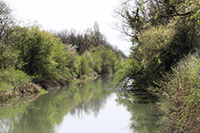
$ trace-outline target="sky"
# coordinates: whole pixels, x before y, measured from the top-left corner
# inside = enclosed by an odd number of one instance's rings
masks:
[[[104,34],[107,38],[107,40],[111,45],[116,46],[127,55],[129,54],[130,50],[131,43],[124,39],[120,37],[120,32],[113,28],[114,23],[117,23],[117,19],[113,17],[114,11],[119,5],[121,0],[2,0],[7,3],[10,8],[13,9],[13,16],[18,20],[23,22],[21,23],[27,23],[37,21],[37,23],[41,25],[44,30],[49,30],[60,31],[65,29],[69,30],[74,29],[77,31],[83,31],[89,28],[93,27],[95,20],[99,24],[100,32]]]

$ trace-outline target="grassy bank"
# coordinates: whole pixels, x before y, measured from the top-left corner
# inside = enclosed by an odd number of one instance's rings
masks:
[[[41,81],[40,83],[36,84],[32,82],[32,78],[22,71],[12,69],[2,70],[0,72],[0,87],[1,85],[0,92],[0,102],[1,104],[5,104],[8,101],[14,98],[20,97],[24,97],[33,95],[38,94],[44,94],[48,92],[48,91],[45,90],[49,90],[52,88],[56,88],[61,87],[67,85],[66,82],[67,81],[62,80],[50,79]],[[97,73],[93,72],[89,74],[80,75],[80,76],[81,77],[72,79],[70,82],[71,85],[87,81],[87,80],[97,78]]]
[[[1,88],[0,89],[0,103],[6,102],[7,101],[13,98],[24,95],[25,94],[33,94],[38,93],[42,91],[42,87],[39,86],[35,84],[31,83],[31,77],[27,75],[27,74],[22,71],[13,69],[14,68],[10,68],[8,69],[4,69],[0,70],[0,84]]]
[[[162,93],[159,95],[160,99],[158,103],[158,104],[163,115],[160,120],[160,124],[166,125],[165,126],[165,130],[171,132],[173,132],[196,133],[200,131],[200,76],[199,78],[200,72],[200,57],[196,55],[190,55],[178,63],[176,67],[173,68],[173,74],[168,74],[167,78],[169,82],[161,82],[160,84],[162,87]]]

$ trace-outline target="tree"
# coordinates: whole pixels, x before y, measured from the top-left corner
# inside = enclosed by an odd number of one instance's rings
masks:
[[[116,72],[116,69],[115,68],[117,64],[117,58],[116,53],[111,50],[112,49],[107,49],[107,48],[103,46],[99,46],[94,48],[93,47],[92,54],[94,64],[93,65],[93,69],[99,74],[107,74]]]
[[[78,76],[86,74],[90,74],[89,73],[91,70],[89,66],[89,63],[85,55],[82,55],[78,57],[78,66],[79,72]]]
[[[145,27],[146,23],[150,23],[150,24],[155,26],[158,25],[163,25],[169,23],[174,17],[187,18],[195,19],[199,24],[199,15],[200,5],[198,1],[196,0],[134,0],[136,1],[128,0],[124,0],[121,6],[117,11],[116,9],[116,16],[122,21],[121,25],[122,26],[118,25],[119,30],[124,34],[133,37],[134,41],[137,41],[137,37],[138,33],[140,33],[142,29],[147,28],[151,25],[149,25]]]
[[[18,26],[13,34],[13,38],[15,38],[15,43],[16,49],[20,50],[20,55],[17,59],[22,62],[22,67],[21,69],[27,73],[32,76],[36,76],[39,80],[40,78],[44,79],[52,78],[55,79],[69,79],[71,75],[68,67],[70,62],[70,56],[68,52],[68,48],[64,46],[64,45],[56,36],[49,33],[40,29],[38,26],[24,27],[20,27]]]
[[[200,43],[200,30],[199,19],[200,3],[195,0],[136,0],[135,2],[131,1],[124,2],[124,7],[121,13],[124,24],[123,24],[128,30],[124,32],[131,36],[133,44],[132,48],[132,52],[127,61],[123,64],[121,69],[118,71],[122,87],[126,87],[131,88],[135,95],[139,94],[151,94],[141,98],[144,98],[153,101],[160,101],[158,105],[160,105],[160,110],[162,110],[162,117],[159,122],[167,126],[165,131],[176,132],[199,132],[199,124],[197,118],[199,118],[198,106],[195,106],[199,103],[198,93],[199,89],[198,85],[199,77],[198,71],[199,67],[199,57],[195,56],[188,56],[199,50]]]
[[[9,40],[8,39],[9,36],[13,30],[12,30],[11,26],[14,25],[14,20],[11,14],[12,10],[4,3],[6,2],[0,1],[0,45],[2,45],[6,43],[8,43]]]
[[[110,48],[111,46],[107,41],[105,36],[100,32],[99,26],[97,22],[95,22],[93,28],[94,29],[88,29],[83,33],[80,32],[78,33],[74,30],[69,31],[65,30],[57,33],[57,37],[61,38],[62,42],[67,45],[71,44],[71,45],[76,47],[76,50],[79,54],[80,55],[84,54],[85,51],[89,51],[93,48],[91,47],[97,47],[101,45],[106,46],[104,47]]]
[[[149,90],[150,86],[159,87],[157,83],[162,79],[166,72],[172,72],[172,67],[184,57],[191,53],[195,52],[195,49],[199,49],[199,39],[200,33],[198,21],[193,17],[199,10],[198,4],[196,1],[190,2],[190,4],[186,1],[179,0],[177,1],[147,0],[145,1],[132,1],[124,2],[123,7],[124,7],[121,13],[124,24],[129,30],[126,31],[128,35],[132,36],[132,52],[129,58],[128,64],[127,64],[121,69],[127,74],[123,74],[122,79],[128,79],[132,80],[132,88],[137,90],[138,89],[142,91],[152,91],[154,90]]]
[[[14,20],[11,14],[12,10],[4,3],[6,2],[0,1],[0,69],[3,68],[8,68],[8,67],[16,65],[16,61],[17,51],[13,50],[12,45],[13,47],[12,39],[10,37],[11,33],[12,35],[13,30],[12,26],[14,25]]]

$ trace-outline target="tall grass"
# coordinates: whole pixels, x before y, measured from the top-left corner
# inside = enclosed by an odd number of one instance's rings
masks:
[[[161,83],[163,91],[161,95],[160,96],[159,106],[163,114],[163,115],[160,119],[160,123],[164,124],[166,126],[166,130],[173,132],[196,133],[200,131],[200,60],[199,56],[196,54],[194,55],[190,55],[178,63],[176,67],[173,68],[173,74],[169,74],[168,77],[168,82],[163,82]],[[168,128],[171,127],[170,129]]]

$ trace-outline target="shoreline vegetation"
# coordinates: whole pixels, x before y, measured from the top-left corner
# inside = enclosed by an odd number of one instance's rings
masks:
[[[121,32],[127,36],[131,37],[132,46],[130,55],[127,57],[119,50],[111,46],[107,41],[105,36],[100,32],[98,24],[95,22],[93,28],[81,33],[74,30],[65,30],[58,32],[51,32],[42,30],[37,24],[22,27],[16,24],[12,16],[10,8],[4,2],[0,1],[0,10],[1,8],[0,21],[1,27],[0,36],[0,99],[8,99],[3,96],[7,96],[12,99],[12,92],[18,94],[26,92],[31,93],[40,92],[39,86],[34,84],[39,84],[45,88],[56,85],[67,85],[82,81],[81,79],[87,80],[89,75],[93,76],[116,73],[115,77],[120,89],[126,89],[130,92],[130,97],[132,97],[132,92],[139,95],[136,100],[130,98],[125,100],[127,105],[133,102],[155,102],[160,110],[158,124],[162,132],[173,132],[196,133],[200,131],[200,58],[200,3],[196,0],[146,0],[148,1],[138,0],[131,1],[127,0],[123,0],[122,4],[116,11],[116,15],[122,22],[117,26]],[[30,88],[26,88],[27,84]]]
[[[97,22],[95,22],[93,28],[89,28],[83,32],[76,32],[75,30],[49,31],[42,30],[42,28],[35,23],[24,26],[19,26],[12,15],[12,11],[6,4],[6,3],[0,0],[0,103],[7,101],[10,99],[28,94],[43,93],[51,87],[63,86],[81,82],[90,78],[93,78],[99,75],[115,73],[118,69],[118,67],[126,57],[121,51],[114,47],[107,41],[105,36],[101,33]]]
[[[199,1],[193,0],[134,0],[136,1],[123,0],[120,7],[116,11],[116,16],[118,16],[122,24],[119,28],[123,34],[130,36],[132,40],[132,44],[131,53],[124,63],[123,62],[119,70],[116,77],[121,87],[135,93],[135,95],[140,95],[140,92],[149,94],[146,97],[139,97],[144,99],[149,102],[155,102],[160,111],[160,116],[158,123],[161,127],[160,131],[170,133],[170,132],[177,133],[196,133],[200,131],[200,81],[199,77],[200,53],[200,5]],[[144,100],[137,100],[140,102]]]
[[[13,89],[7,90],[1,90],[0,95],[1,106],[4,105],[8,104],[11,101],[19,98],[20,97],[26,98],[29,99],[34,99],[34,100],[40,95],[46,94],[47,93],[52,90],[60,89],[62,87],[68,85],[64,83],[64,85],[61,81],[51,80],[47,80],[42,82],[40,83],[42,84],[35,84],[31,82],[29,82],[22,86],[19,86]],[[92,79],[96,79],[96,78],[101,75],[97,75],[97,73],[93,72],[88,75],[86,74],[80,76],[80,78],[76,79],[74,78],[69,85],[75,85],[80,83],[85,82],[88,80]]]

